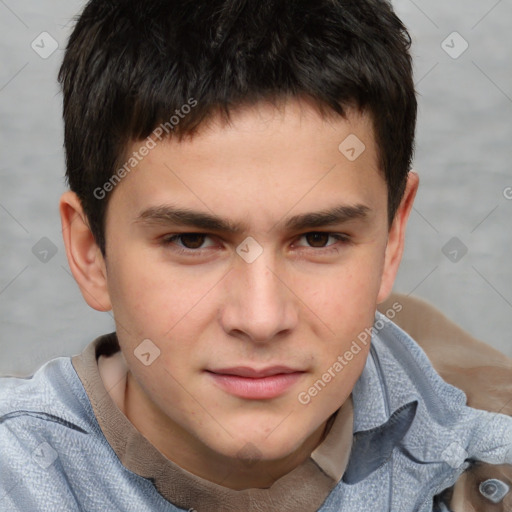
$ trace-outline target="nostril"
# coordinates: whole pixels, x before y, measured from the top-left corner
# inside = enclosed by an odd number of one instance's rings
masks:
[[[499,479],[488,479],[480,484],[479,489],[480,493],[488,500],[495,504],[500,503],[509,492],[511,487]]]

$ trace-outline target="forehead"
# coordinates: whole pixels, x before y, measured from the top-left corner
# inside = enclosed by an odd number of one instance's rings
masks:
[[[280,105],[262,103],[242,108],[232,113],[229,122],[219,116],[210,118],[194,136],[180,140],[172,137],[158,141],[116,187],[110,201],[129,204],[132,212],[138,215],[145,210],[171,204],[217,214],[250,225],[250,219],[259,219],[267,225],[285,216],[316,210],[321,203],[325,209],[341,205],[352,206],[366,206],[374,212],[386,213],[387,195],[386,185],[378,165],[377,151],[371,119],[368,114],[348,110],[347,117],[323,117],[312,105],[299,101],[289,101]],[[144,140],[135,142],[130,146],[127,158],[137,153],[148,143]]]
[[[291,161],[297,156],[317,159],[323,153],[322,161],[335,155],[343,149],[349,161],[355,161],[364,146],[367,165],[376,151],[372,119],[369,113],[347,108],[345,118],[331,111],[321,114],[317,106],[310,101],[303,99],[287,99],[271,103],[267,101],[240,107],[230,112],[229,120],[220,115],[211,115],[199,128],[197,133],[181,142],[170,138],[170,143],[185,150],[189,147],[193,147],[194,152],[211,151],[218,147],[222,147],[231,160],[236,153],[241,158],[266,161],[277,155]],[[234,140],[241,146],[233,148],[227,148]],[[357,150],[354,155],[347,151],[351,145]],[[349,142],[340,149],[340,144],[348,137]]]

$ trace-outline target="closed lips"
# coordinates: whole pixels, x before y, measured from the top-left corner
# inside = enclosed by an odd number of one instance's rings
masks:
[[[303,373],[303,370],[298,370],[283,366],[274,366],[258,370],[248,367],[238,367],[210,370],[206,371],[220,375],[243,377],[255,379],[267,377],[282,374],[299,373]]]

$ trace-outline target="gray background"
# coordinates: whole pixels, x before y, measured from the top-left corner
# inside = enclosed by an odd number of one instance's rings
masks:
[[[408,230],[406,250],[395,290],[426,298],[472,334],[512,356],[512,265],[510,257],[512,246],[512,167],[512,0],[396,0],[393,5],[413,36],[416,81],[420,105],[415,166],[422,182]],[[69,271],[62,241],[57,199],[65,189],[60,94],[55,80],[73,17],[84,3],[73,0],[0,0],[0,147],[0,374],[27,375],[50,358],[78,353],[96,336],[113,330],[113,320],[109,313],[99,313],[87,307]],[[41,40],[40,33],[47,31],[60,46],[49,58],[41,58],[30,45]],[[456,58],[464,43],[461,36],[470,46]],[[43,249],[50,249],[44,262]]]

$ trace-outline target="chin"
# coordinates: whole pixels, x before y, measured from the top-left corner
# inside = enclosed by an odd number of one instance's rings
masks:
[[[265,428],[265,433],[254,431],[254,423],[245,427],[238,426],[235,430],[243,434],[236,437],[224,437],[225,442],[219,443],[219,438],[213,439],[215,446],[210,445],[211,448],[225,456],[234,459],[246,460],[251,463],[258,461],[269,461],[282,459],[299,449],[310,434],[304,431],[291,430],[283,425],[279,427],[271,429]]]

